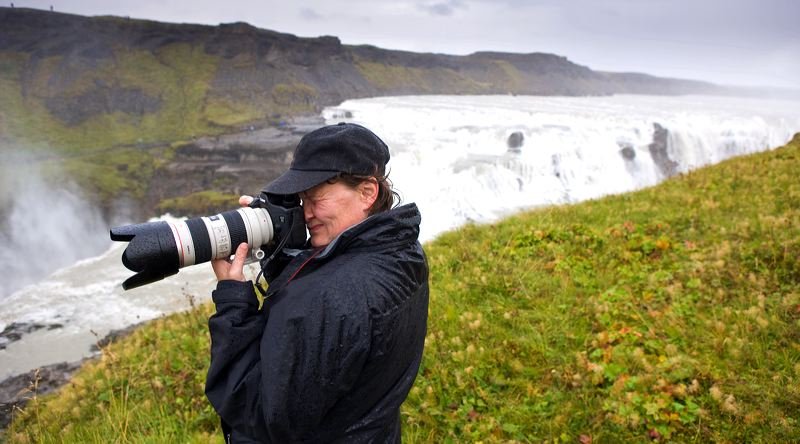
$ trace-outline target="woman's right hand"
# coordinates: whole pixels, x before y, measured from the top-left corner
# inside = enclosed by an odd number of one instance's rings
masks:
[[[232,260],[221,259],[213,260],[211,262],[212,268],[216,276],[218,281],[229,280],[244,282],[246,281],[243,270],[249,247],[247,243],[241,243],[236,250]]]

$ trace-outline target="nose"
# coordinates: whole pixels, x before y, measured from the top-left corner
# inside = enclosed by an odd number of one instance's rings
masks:
[[[313,213],[310,202],[303,202],[302,205],[304,216],[305,221],[307,222],[313,217]]]

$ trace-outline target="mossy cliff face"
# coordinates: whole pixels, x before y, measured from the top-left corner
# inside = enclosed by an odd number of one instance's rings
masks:
[[[27,159],[47,164],[55,177],[70,175],[104,204],[121,194],[135,198],[152,211],[160,200],[202,190],[179,186],[198,173],[197,184],[221,186],[214,191],[231,193],[237,178],[229,170],[240,170],[248,153],[228,144],[218,148],[234,152],[239,164],[207,162],[199,172],[175,164],[177,152],[205,136],[254,131],[270,127],[288,129],[288,135],[299,131],[290,129],[296,116],[317,115],[324,106],[337,104],[346,99],[384,95],[419,94],[603,94],[634,91],[612,74],[598,73],[556,55],[487,53],[458,56],[390,51],[368,46],[346,46],[334,37],[306,38],[259,29],[243,23],[210,26],[162,23],[114,17],[87,17],[21,8],[0,8],[0,144],[5,162],[16,168],[15,156],[23,149]],[[636,77],[635,92],[654,93],[709,92],[713,84]],[[279,155],[280,162],[263,165],[259,184],[272,179],[271,172],[284,166],[287,157]],[[300,135],[291,138],[281,137],[283,154],[290,152]],[[257,142],[252,144],[274,152],[274,142]],[[170,181],[170,171],[180,170],[180,180]]]

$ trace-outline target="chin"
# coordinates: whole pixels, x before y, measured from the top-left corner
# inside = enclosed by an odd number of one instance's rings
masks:
[[[322,242],[324,241],[317,238],[311,237],[310,242],[311,246],[317,248],[326,246],[329,242]]]

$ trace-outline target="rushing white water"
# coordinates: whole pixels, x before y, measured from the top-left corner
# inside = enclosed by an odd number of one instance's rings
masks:
[[[3,278],[0,282],[0,302],[4,301],[4,296],[48,274],[57,268],[70,265],[83,258],[99,254],[108,247],[109,241],[107,236],[101,236],[106,224],[99,212],[81,196],[76,186],[64,184],[58,188],[46,185],[39,171],[30,168],[23,174],[10,174],[8,188],[2,191],[5,208],[8,212],[0,232],[0,264],[3,270]]]
[[[422,236],[424,241],[468,221],[489,222],[509,212],[537,205],[572,202],[654,185],[670,172],[681,172],[737,155],[766,150],[783,144],[800,130],[800,107],[798,102],[712,97],[665,97],[639,96],[587,97],[422,96],[353,100],[323,111],[326,122],[352,121],[372,128],[391,148],[390,177],[407,202],[417,202],[423,215]],[[0,330],[12,322],[60,324],[59,328],[38,330],[0,350],[0,378],[49,363],[75,360],[89,354],[89,345],[109,331],[188,307],[187,293],[207,301],[215,279],[208,263],[187,268],[161,282],[124,292],[119,284],[132,274],[119,263],[125,244],[117,243],[101,255],[63,268],[40,282],[21,289],[4,298],[0,310]],[[507,140],[518,131],[524,140],[518,152],[509,152]],[[650,152],[661,140],[662,154]],[[655,135],[655,123],[667,130]],[[107,239],[108,232],[105,226],[101,235]]]
[[[764,150],[784,144],[800,129],[800,109],[798,102],[711,97],[664,97],[642,96],[587,97],[442,96],[417,96],[346,101],[338,107],[326,109],[324,115],[328,124],[343,120],[364,124],[382,137],[392,148],[391,178],[407,200],[417,202],[423,214],[423,237],[427,239],[469,221],[491,221],[508,212],[537,205],[573,202],[652,185],[665,178],[648,150],[654,138],[654,123],[667,129],[667,152],[677,171],[686,171],[733,156]],[[510,153],[506,141],[517,130],[525,137],[519,153]],[[636,156],[627,162],[621,152],[626,145]]]

